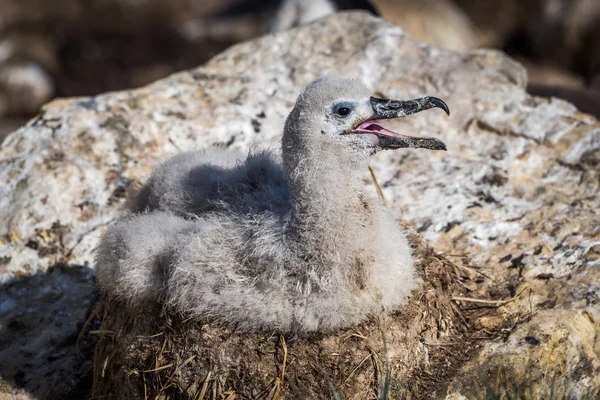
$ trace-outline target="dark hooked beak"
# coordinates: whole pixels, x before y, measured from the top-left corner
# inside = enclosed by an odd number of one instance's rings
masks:
[[[426,97],[406,101],[396,100],[390,100],[371,97],[370,100],[373,111],[373,116],[356,127],[350,133],[364,133],[376,135],[379,139],[379,146],[385,149],[408,148],[423,148],[433,150],[446,150],[446,146],[444,142],[436,138],[426,137],[423,138],[404,135],[387,130],[376,123],[382,119],[387,119],[403,117],[433,108],[440,108],[445,111],[448,116],[450,114],[448,106],[439,98],[426,96]]]

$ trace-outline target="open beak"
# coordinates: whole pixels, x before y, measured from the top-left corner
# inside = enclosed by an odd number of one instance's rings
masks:
[[[379,146],[385,149],[408,148],[423,148],[433,150],[446,150],[446,146],[444,142],[438,139],[429,137],[417,137],[409,136],[393,132],[384,128],[377,124],[378,120],[403,117],[423,111],[432,108],[441,108],[449,116],[449,108],[440,98],[426,96],[418,99],[402,101],[400,100],[390,100],[371,97],[370,100],[374,113],[369,119],[361,123],[348,133],[373,134],[379,138]]]

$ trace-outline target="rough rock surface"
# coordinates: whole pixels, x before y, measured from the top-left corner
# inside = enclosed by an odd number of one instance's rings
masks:
[[[86,98],[59,100],[46,105],[38,116],[3,141],[0,156],[0,280],[6,285],[60,268],[85,270],[92,258],[93,249],[102,231],[115,217],[130,183],[147,175],[154,165],[183,149],[223,145],[245,149],[255,145],[277,146],[283,122],[301,86],[316,76],[328,73],[361,79],[380,95],[392,98],[411,98],[431,93],[446,100],[452,111],[450,119],[427,113],[391,123],[399,131],[438,136],[448,144],[448,153],[401,150],[377,155],[372,164],[389,204],[460,271],[463,299],[454,299],[464,310],[488,307],[464,312],[473,331],[479,331],[483,350],[459,370],[448,389],[470,397],[501,371],[506,380],[517,381],[540,394],[556,381],[564,392],[574,396],[600,389],[600,298],[600,226],[599,205],[600,123],[564,101],[530,97],[524,90],[527,78],[523,68],[499,52],[481,51],[466,53],[450,52],[418,43],[392,24],[358,13],[338,15],[306,27],[235,46],[198,69],[184,72],[141,89]],[[455,355],[428,358],[445,346],[422,342],[418,360],[422,374],[448,366],[441,383],[450,381],[458,369]],[[1,366],[0,375],[13,386],[22,386],[41,396],[32,386],[39,379],[63,379],[60,373],[43,378],[24,365],[16,383],[13,371]],[[0,309],[0,323],[4,327],[20,319]],[[392,366],[401,364],[403,354],[388,351]],[[82,302],[76,299],[73,304],[83,325]],[[353,372],[353,379],[370,375],[362,366]],[[12,340],[23,352],[32,344]],[[38,306],[53,311],[52,302]],[[440,343],[448,344],[449,337],[440,337]],[[440,391],[428,395],[444,397]],[[16,298],[18,308],[25,300]]]

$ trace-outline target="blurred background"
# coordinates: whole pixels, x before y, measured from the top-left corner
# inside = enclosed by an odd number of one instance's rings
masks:
[[[82,96],[141,86],[181,70],[198,66],[232,44],[277,30],[288,29],[339,9],[366,9],[403,27],[405,31],[422,41],[452,50],[491,48],[503,50],[525,65],[529,73],[531,94],[560,97],[572,102],[581,110],[600,117],[600,0],[277,0],[0,0],[0,140],[36,114],[40,106],[56,97]]]

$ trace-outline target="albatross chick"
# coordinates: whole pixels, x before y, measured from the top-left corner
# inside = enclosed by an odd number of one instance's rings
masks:
[[[413,148],[445,150],[445,144],[438,139],[412,137],[392,132],[379,125],[380,120],[401,117],[435,107],[448,111],[446,104],[435,96],[403,101],[373,98],[367,88],[355,81],[325,77],[313,81],[303,90],[287,119],[283,133],[281,157],[267,151],[251,154],[242,162],[226,151],[188,152],[177,155],[158,167],[130,203],[128,212],[105,233],[98,247],[95,261],[98,280],[105,294],[136,307],[149,302],[160,302],[168,311],[181,313],[193,319],[222,323],[240,331],[324,332],[354,325],[367,318],[398,309],[418,282],[413,266],[409,244],[394,212],[363,191],[362,175],[372,154],[384,149]]]

